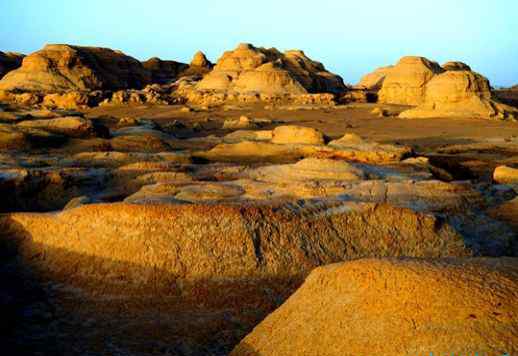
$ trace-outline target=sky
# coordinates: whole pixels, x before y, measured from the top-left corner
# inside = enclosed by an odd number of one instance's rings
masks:
[[[189,62],[196,50],[202,50],[212,61],[216,61],[224,51],[235,48],[238,43],[245,42],[264,47],[275,47],[280,50],[301,49],[310,57],[321,62],[331,71],[341,75],[347,83],[356,83],[361,76],[380,66],[396,63],[402,55],[419,55],[443,63],[450,60],[464,61],[476,71],[488,77],[494,86],[510,86],[518,83],[518,0],[437,0],[431,1],[409,0],[310,0],[257,0],[253,1],[237,0],[0,0],[0,50],[32,53],[48,43],[63,43],[107,47],[120,50],[141,60],[156,56],[161,58]]]

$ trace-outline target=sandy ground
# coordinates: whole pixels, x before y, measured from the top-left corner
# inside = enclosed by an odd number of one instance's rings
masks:
[[[286,110],[272,111],[257,107],[246,108],[242,110],[194,112],[181,112],[179,107],[173,106],[101,107],[95,108],[87,112],[88,117],[111,116],[115,118],[128,117],[137,117],[155,120],[159,123],[177,120],[187,124],[200,121],[207,130],[199,135],[214,134],[222,134],[218,128],[224,120],[245,115],[254,118],[267,118],[304,126],[318,128],[331,138],[339,137],[346,133],[356,133],[370,140],[391,143],[397,142],[410,145],[419,151],[425,151],[433,149],[439,146],[480,142],[485,142],[492,139],[512,139],[518,136],[518,123],[478,119],[446,119],[442,118],[432,119],[400,119],[394,116],[386,117],[379,117],[370,113],[377,104],[357,104],[346,109],[342,108],[326,110],[298,110],[290,111]],[[389,107],[393,112],[400,112],[404,107]]]

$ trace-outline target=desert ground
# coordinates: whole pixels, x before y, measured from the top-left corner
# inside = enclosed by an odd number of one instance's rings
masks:
[[[518,352],[518,196],[518,89],[494,90],[487,79],[462,62],[449,62],[441,65],[422,57],[403,57],[397,64],[368,73],[357,85],[350,85],[299,50],[283,52],[242,43],[212,64],[198,51],[190,64],[153,58],[142,63],[116,50],[52,44],[31,55],[3,54],[0,95],[0,273],[5,284],[0,296],[4,345],[15,355],[407,355],[452,354],[511,355]]]

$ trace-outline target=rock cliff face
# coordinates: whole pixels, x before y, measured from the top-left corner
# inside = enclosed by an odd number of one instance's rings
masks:
[[[139,61],[118,51],[105,48],[64,45],[47,45],[41,50],[31,54],[24,58],[22,66],[16,70],[9,72],[0,82],[0,90],[12,90],[46,92],[60,92],[72,90],[94,90],[101,89],[112,90],[143,87],[151,81],[149,73]]]
[[[379,102],[390,104],[413,105],[420,105],[424,100],[426,84],[436,75],[444,71],[438,64],[423,57],[408,56],[401,58],[397,64],[391,69],[384,79],[381,89],[378,94],[379,98]]]
[[[515,332],[518,306],[518,264],[516,259],[496,259],[418,260],[402,260],[390,259],[380,260],[368,259],[327,266],[314,270],[300,289],[277,310],[269,316],[235,348],[231,355],[235,356],[258,355],[339,355],[350,356],[375,354],[382,355],[463,354],[474,351],[479,354],[498,355],[511,355],[518,352],[518,338]]]
[[[298,94],[322,92],[340,92],[346,89],[341,78],[325,70],[323,64],[311,60],[301,51],[289,51],[282,53],[275,49],[257,48],[249,44],[240,44],[235,50],[226,52],[221,57],[212,71],[197,85],[197,89],[202,90],[234,91],[239,93],[254,92],[273,94]]]

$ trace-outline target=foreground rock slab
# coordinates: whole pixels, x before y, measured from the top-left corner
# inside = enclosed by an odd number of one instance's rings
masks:
[[[402,260],[391,259],[381,260],[367,259],[321,267],[312,272],[304,284],[287,302],[255,328],[232,352],[232,356],[259,355],[337,355],[350,356],[374,354],[379,355],[464,354],[473,352],[490,355],[511,355],[518,352],[517,320],[518,304],[518,260],[513,258],[496,259]]]

